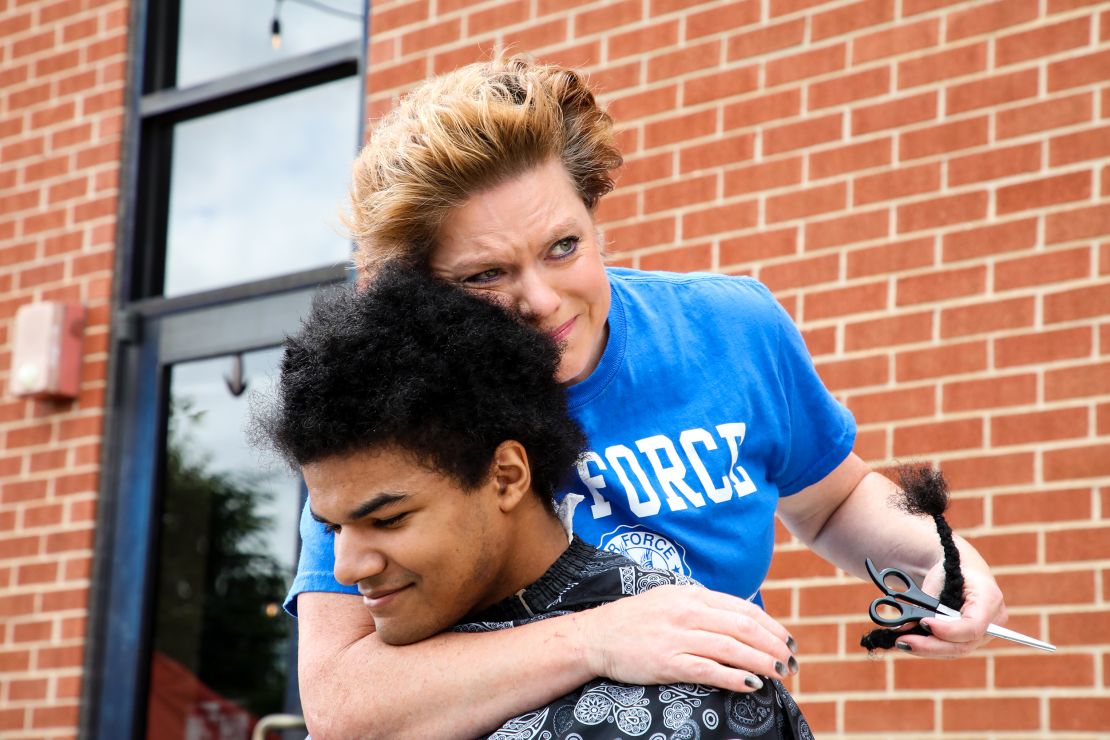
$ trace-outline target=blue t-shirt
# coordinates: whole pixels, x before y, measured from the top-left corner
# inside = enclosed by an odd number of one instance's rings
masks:
[[[709,588],[754,599],[770,565],[774,541],[774,515],[778,500],[825,478],[851,452],[856,428],[850,413],[829,394],[818,377],[797,328],[766,287],[751,278],[699,273],[679,274],[609,268],[612,300],[607,345],[597,368],[584,381],[568,388],[570,409],[588,436],[590,447],[562,487],[560,497],[572,512],[574,533],[603,549],[621,552],[646,566],[690,576]],[[358,593],[334,581],[332,539],[310,516],[306,505],[301,521],[302,550],[297,574],[285,605],[295,615],[295,596],[306,591]]]

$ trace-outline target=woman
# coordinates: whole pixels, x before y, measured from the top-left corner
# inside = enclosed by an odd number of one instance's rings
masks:
[[[924,576],[935,593],[943,576],[940,549],[931,525],[886,506],[894,486],[851,452],[855,429],[851,416],[822,388],[794,325],[766,290],[752,279],[606,270],[594,214],[620,161],[608,118],[575,72],[514,59],[467,67],[422,85],[381,121],[355,165],[352,224],[363,276],[398,258],[513,308],[563,346],[558,379],[567,384],[571,410],[590,439],[590,449],[564,487],[563,508],[576,533],[595,544],[699,580],[719,593],[669,586],[592,610],[487,635],[443,635],[403,648],[381,644],[360,601],[332,578],[331,542],[312,520],[302,519],[304,549],[289,608],[299,614],[302,701],[310,728],[317,738],[476,735],[523,711],[544,704],[597,676],[638,684],[693,682],[750,692],[753,676],[786,677],[796,670],[795,645],[786,630],[754,603],[770,560],[775,512],[798,538],[835,564],[862,577],[865,557]],[[951,656],[966,653],[982,641],[987,623],[1005,619],[1001,594],[981,556],[961,542],[967,590],[963,621],[929,624],[934,636],[906,636],[899,646],[918,655]],[[439,710],[429,717],[423,697],[436,695]]]
[[[350,285],[318,295],[298,334],[286,340],[278,392],[255,408],[257,438],[301,472],[310,491],[312,515],[334,533],[335,578],[360,589],[380,640],[389,645],[409,645],[445,631],[482,634],[582,611],[668,584],[691,583],[682,575],[644,568],[617,553],[604,552],[569,534],[554,510],[554,494],[587,441],[569,413],[563,386],[554,379],[561,353],[553,341],[493,304],[416,270],[392,265],[378,272],[368,288],[356,291]],[[813,735],[789,693],[779,681],[754,682],[754,693],[727,692],[695,684],[631,685],[598,678],[553,701],[507,721],[490,735],[491,740],[542,738],[611,740],[615,734],[684,740],[805,740]]]

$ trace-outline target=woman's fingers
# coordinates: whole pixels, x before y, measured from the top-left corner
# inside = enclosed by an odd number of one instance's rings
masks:
[[[761,689],[766,678],[744,670],[725,665],[709,659],[693,655],[684,655],[676,658],[675,667],[678,673],[690,678],[676,679],[675,682],[686,683],[695,683],[741,693],[749,693]]]
[[[703,599],[706,604],[725,612],[733,612],[747,615],[751,617],[769,632],[784,643],[792,639],[788,630],[769,615],[762,609],[750,601],[719,592],[703,588],[698,590],[699,597]]]
[[[799,665],[796,658],[787,651],[785,655],[765,651],[755,646],[747,644],[733,637],[713,632],[703,632],[691,634],[688,654],[693,657],[706,659],[730,668],[741,668],[758,675],[784,679],[797,673]]]
[[[990,624],[1003,625],[1008,618],[1002,594],[990,572],[965,567],[965,600],[959,619],[940,616],[922,620],[921,624],[931,632],[932,637],[912,636],[900,638],[899,642],[909,647],[909,652],[919,656],[948,658],[966,655],[990,639],[985,633]]]
[[[757,606],[741,599],[729,601],[709,599],[705,609],[699,611],[696,625],[713,638],[701,651],[704,656],[725,664],[745,667],[764,675],[788,676],[797,672],[796,645],[786,629]]]
[[[788,631],[755,605],[744,600],[692,586],[663,586],[637,596],[621,600],[577,615],[588,623],[586,651],[588,664],[600,675],[625,682],[648,684],[678,682],[704,683],[736,691],[754,691],[762,685],[762,676],[787,677],[797,671],[797,661],[789,644],[794,645]]]
[[[972,642],[950,642],[941,638],[916,635],[908,635],[898,638],[896,645],[899,649],[919,657],[942,658],[954,658],[961,657],[970,653],[985,641],[979,640]]]

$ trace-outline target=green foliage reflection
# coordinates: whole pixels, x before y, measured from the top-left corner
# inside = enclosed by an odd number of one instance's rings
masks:
[[[232,474],[214,471],[191,435],[202,415],[188,400],[176,399],[171,410],[166,457],[164,506],[160,546],[161,555],[153,647],[181,663],[210,688],[258,716],[282,710],[286,681],[286,654],[291,622],[279,607],[289,582],[286,570],[267,550],[266,542],[272,531],[272,518],[259,513],[259,506],[272,500],[273,494],[262,484],[266,477],[257,473]]]

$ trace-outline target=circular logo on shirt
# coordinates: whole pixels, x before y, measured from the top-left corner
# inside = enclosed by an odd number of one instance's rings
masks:
[[[683,547],[667,538],[637,525],[621,525],[616,529],[602,536],[599,545],[600,549],[621,554],[637,562],[644,568],[667,571],[686,576],[692,576],[691,572],[685,561],[685,551]]]

